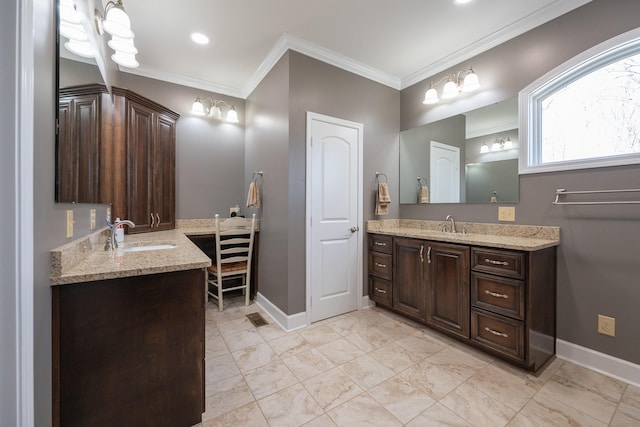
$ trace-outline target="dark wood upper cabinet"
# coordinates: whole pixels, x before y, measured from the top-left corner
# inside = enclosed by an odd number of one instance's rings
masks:
[[[153,231],[175,228],[175,151],[176,125],[179,115],[163,106],[128,90],[114,87],[110,96],[103,85],[93,84],[60,89],[59,106],[59,132],[56,157],[56,202],[112,204],[112,220],[118,217],[132,220],[137,226],[129,232]]]

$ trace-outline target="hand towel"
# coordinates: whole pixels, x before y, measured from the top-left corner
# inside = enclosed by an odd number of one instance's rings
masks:
[[[252,207],[259,208],[260,206],[260,196],[258,187],[256,183],[257,182],[251,182],[249,188],[246,205],[248,207]]]
[[[387,183],[378,183],[378,190],[376,200],[375,215],[388,215],[388,206],[391,201],[388,187]]]
[[[421,204],[425,204],[429,203],[429,191],[428,187],[423,185],[424,186],[420,186],[419,192],[418,196],[420,205]]]

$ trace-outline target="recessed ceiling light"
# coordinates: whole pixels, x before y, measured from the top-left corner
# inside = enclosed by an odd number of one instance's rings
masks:
[[[457,5],[461,5],[466,4],[471,2],[473,0],[454,0],[454,3]]]
[[[205,34],[195,32],[191,34],[191,38],[195,43],[204,45],[209,43],[209,39]]]

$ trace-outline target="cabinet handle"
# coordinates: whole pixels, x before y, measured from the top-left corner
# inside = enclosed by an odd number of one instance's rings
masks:
[[[498,298],[501,298],[508,299],[508,295],[490,291],[489,290],[485,290],[484,293],[491,296]]]
[[[151,218],[151,223],[150,227],[153,228],[154,228],[155,219],[153,213],[150,214]]]
[[[431,250],[432,250],[431,246],[428,247],[427,256],[427,260],[430,265],[431,262]]]
[[[157,218],[156,227],[158,227],[159,226],[161,221],[159,213],[156,213],[156,220]]]
[[[484,330],[494,335],[506,338],[508,338],[508,334],[497,331],[487,327],[485,327]]]
[[[500,265],[507,266],[508,264],[508,262],[506,261],[499,261],[493,260],[486,258],[485,261],[487,263],[495,265]]]
[[[383,246],[383,247],[387,245],[385,242],[379,242],[377,241],[373,243],[375,244],[373,245],[378,246]]]
[[[380,288],[376,288],[378,287],[375,288],[376,292],[384,294],[388,293],[386,291]]]
[[[423,252],[424,248],[424,245],[421,245],[420,248],[420,256],[421,262],[424,262]]]
[[[386,268],[387,267],[386,264],[382,264],[375,262],[375,264],[374,262],[375,266],[382,268]]]

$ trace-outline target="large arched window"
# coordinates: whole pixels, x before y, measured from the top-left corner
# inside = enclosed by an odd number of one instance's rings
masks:
[[[640,163],[640,27],[601,44],[572,59],[531,84],[520,93],[520,124],[521,134],[520,173],[532,173]]]

